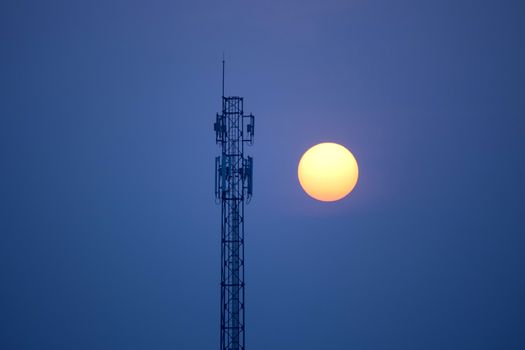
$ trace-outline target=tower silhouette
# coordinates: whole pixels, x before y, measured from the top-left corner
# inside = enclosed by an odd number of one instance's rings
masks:
[[[250,201],[253,190],[253,158],[244,154],[244,144],[253,144],[254,134],[254,118],[252,114],[244,115],[242,97],[232,96],[228,97],[224,96],[224,73],[225,63],[223,58],[222,65],[222,114],[217,113],[214,128],[216,136],[216,143],[221,145],[221,155],[215,158],[215,192],[216,200],[221,202],[221,300],[220,329],[220,350],[245,350],[245,326],[244,239],[244,211],[245,203]]]

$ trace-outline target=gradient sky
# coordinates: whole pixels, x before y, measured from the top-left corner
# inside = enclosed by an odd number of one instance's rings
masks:
[[[418,0],[292,1],[14,1],[0,3],[0,349],[219,349],[219,207],[213,202],[214,158],[220,151],[214,142],[213,121],[220,108],[220,59],[224,51],[227,61],[226,94],[245,96],[245,112],[256,114],[256,144],[247,151],[255,157],[254,198],[246,210],[247,349],[251,350],[370,349],[377,350],[522,349],[525,339],[525,211],[523,201],[525,194],[525,5],[520,1],[422,1]],[[340,142],[354,153],[360,165],[360,181],[351,196],[337,203],[316,203],[300,189],[296,175],[297,162],[306,149],[322,141]]]

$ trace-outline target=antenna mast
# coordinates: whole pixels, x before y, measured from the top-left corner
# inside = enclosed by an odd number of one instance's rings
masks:
[[[224,97],[224,57],[222,63],[223,70],[222,89],[222,114],[217,113],[214,128],[216,136],[216,143],[221,146],[221,155],[215,158],[215,197],[221,204],[221,281],[220,350],[245,350],[245,330],[244,235],[244,204],[250,200],[253,190],[253,158],[244,154],[244,144],[253,144],[254,134],[254,115],[243,115],[243,97]]]

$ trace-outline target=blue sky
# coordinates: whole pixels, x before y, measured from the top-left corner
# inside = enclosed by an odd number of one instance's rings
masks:
[[[254,158],[254,198],[246,210],[246,258],[247,346],[250,350],[313,349],[519,349],[524,342],[524,226],[525,164],[523,5],[518,1],[327,1],[189,1],[4,1],[0,6],[0,161],[0,348],[10,349],[215,349],[219,339],[219,207],[213,202],[214,158],[220,151],[214,142],[213,121],[220,108],[222,52],[226,57],[226,94],[245,96],[245,111],[256,115],[256,140],[248,151]],[[335,203],[317,203],[301,191],[295,172],[303,151],[321,141],[340,142],[352,151],[360,164],[360,179],[352,196]]]

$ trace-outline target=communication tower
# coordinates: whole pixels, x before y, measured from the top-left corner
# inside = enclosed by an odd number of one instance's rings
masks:
[[[221,203],[221,283],[220,350],[245,350],[245,306],[244,235],[244,205],[250,201],[253,190],[253,158],[244,154],[244,144],[253,145],[254,135],[254,118],[252,114],[244,115],[243,104],[243,98],[235,96],[224,97],[224,59],[222,65],[222,113],[216,115],[214,126],[216,137],[216,143],[221,145],[221,155],[215,158],[215,192],[216,200]]]

